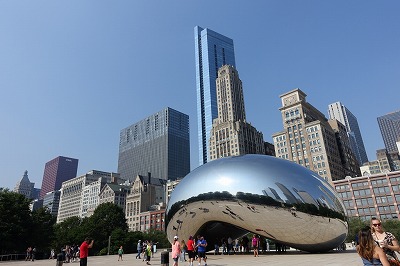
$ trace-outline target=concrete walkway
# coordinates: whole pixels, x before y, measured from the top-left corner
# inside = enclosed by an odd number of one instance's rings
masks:
[[[251,255],[208,255],[207,266],[226,266],[237,265],[244,266],[267,265],[288,266],[286,265],[307,266],[331,266],[335,265],[352,266],[361,266],[363,265],[357,253],[353,250],[347,251],[334,251],[322,254],[311,254],[303,252],[293,251],[289,251],[279,254],[272,252],[255,257]],[[142,266],[146,266],[146,263],[141,260],[135,259],[136,254],[125,254],[122,261],[118,261],[118,255],[102,256],[90,256],[88,259],[88,266],[123,266],[127,265],[131,266],[135,265]],[[33,262],[26,261],[0,262],[0,266],[25,266],[29,265],[34,266],[56,266],[56,260],[37,260]],[[150,261],[151,265],[156,266],[161,266],[161,253],[159,250]],[[64,263],[63,266],[79,266],[79,262],[73,262],[71,263]],[[188,266],[188,262],[179,262],[179,266]],[[172,259],[170,258],[169,266],[173,265]],[[193,266],[199,266],[196,261]]]

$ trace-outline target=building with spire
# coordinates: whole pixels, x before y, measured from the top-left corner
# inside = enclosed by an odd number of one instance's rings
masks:
[[[214,120],[210,136],[210,152],[209,159],[213,160],[224,157],[248,154],[265,154],[265,148],[262,133],[257,131],[251,124],[246,121],[245,109],[242,82],[236,69],[230,65],[223,65],[218,72],[218,78],[216,79],[217,95],[218,116]]]
[[[34,182],[30,182],[29,178],[28,177],[28,173],[27,169],[24,173],[24,174],[21,179],[21,180],[18,181],[14,189],[14,192],[24,195],[25,197],[29,199],[33,199],[34,197]]]

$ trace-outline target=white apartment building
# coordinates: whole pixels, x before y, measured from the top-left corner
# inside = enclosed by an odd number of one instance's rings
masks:
[[[70,217],[76,216],[81,218],[90,216],[99,203],[99,197],[100,189],[107,183],[118,180],[120,174],[93,170],[81,176],[63,182],[60,191],[61,191],[58,215],[57,218],[57,223],[59,223]]]

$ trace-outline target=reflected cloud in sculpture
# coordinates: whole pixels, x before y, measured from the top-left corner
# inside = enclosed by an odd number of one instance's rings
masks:
[[[278,158],[264,155],[246,155],[219,159],[208,163],[195,169],[184,178],[173,191],[167,207],[167,238],[172,242],[173,236],[177,235],[186,240],[191,235],[203,235],[209,242],[208,248],[213,249],[213,240],[230,237],[235,238],[240,237],[250,231],[291,247],[310,252],[325,251],[332,249],[340,245],[346,238],[348,229],[345,217],[345,209],[332,187],[315,173],[306,168],[292,162]]]

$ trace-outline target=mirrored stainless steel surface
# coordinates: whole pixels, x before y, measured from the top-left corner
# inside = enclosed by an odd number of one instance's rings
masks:
[[[203,235],[209,244],[208,248],[213,249],[213,240],[230,237],[235,238],[243,236],[247,232],[253,232],[279,243],[302,250],[313,252],[330,250],[340,245],[346,239],[348,228],[345,215],[345,208],[332,187],[326,181],[310,170],[295,163],[275,157],[263,155],[243,155],[245,156],[229,157],[212,161],[195,169],[181,181],[172,193],[166,211],[167,236],[171,243],[175,234],[186,241],[190,235]]]

